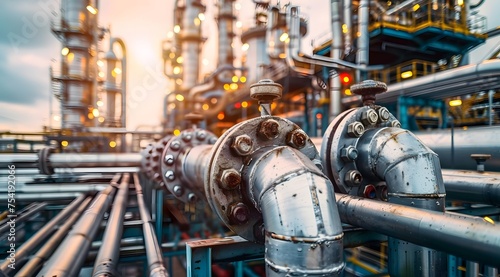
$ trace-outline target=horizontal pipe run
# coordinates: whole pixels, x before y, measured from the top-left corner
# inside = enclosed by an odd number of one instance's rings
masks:
[[[486,222],[482,218],[420,209],[342,194],[337,193],[336,195],[339,212],[342,222],[374,231],[419,245],[431,248],[485,264],[497,267],[500,266],[500,227]]]
[[[51,220],[46,224],[35,234],[19,247],[16,252],[16,260],[21,261],[25,259],[28,254],[40,244],[58,228],[58,225],[77,209],[80,204],[85,200],[85,196],[81,195],[66,207]],[[0,270],[5,274],[9,274],[13,270],[9,267],[10,261],[6,259],[0,267]]]
[[[137,174],[133,175],[140,215],[143,222],[143,230],[144,240],[146,251],[147,260],[150,273],[149,276],[159,277],[162,276],[168,277],[168,274],[163,262],[163,257],[161,247],[158,241],[154,232],[154,228],[152,224],[152,220],[149,212],[145,203],[141,185]]]
[[[83,194],[78,192],[75,192],[71,193],[39,193],[21,194],[17,194],[16,197],[16,202],[19,203],[24,203],[36,201],[53,201],[70,200],[80,196]],[[3,203],[7,202],[9,198],[8,195],[0,193],[0,202],[4,202]]]
[[[483,203],[493,205],[500,206],[500,173],[493,172],[485,173],[479,173],[474,171],[443,170],[443,177],[446,189],[447,196],[447,200],[457,200],[478,203]]]
[[[44,209],[47,204],[48,203],[42,202],[44,203],[34,203],[27,208],[23,213],[19,214],[15,217],[15,221],[16,225],[17,225],[27,220],[37,213]],[[8,223],[10,218],[11,217],[7,216],[7,222],[1,226],[0,227],[0,234],[3,234],[9,231],[11,228],[10,224]]]
[[[129,182],[130,174],[125,174],[122,179],[111,213],[107,222],[107,226],[104,234],[102,240],[104,244],[100,248],[98,255],[95,262],[93,276],[99,276],[103,277],[108,276],[117,276],[116,267],[118,263],[119,250],[123,229],[123,222],[127,204],[128,202]]]
[[[29,260],[21,269],[15,276],[18,277],[25,277],[34,276],[43,264],[43,263],[47,261],[55,250],[60,244],[60,243],[68,233],[75,223],[79,218],[92,199],[92,196],[87,197],[81,202],[79,204],[76,211],[74,211],[64,223],[50,238]]]
[[[52,256],[41,271],[40,276],[77,276],[80,270],[92,242],[99,228],[105,212],[108,210],[110,205],[113,200],[118,181],[120,178],[120,174],[116,174],[108,188],[100,192],[95,198],[71,231]]]

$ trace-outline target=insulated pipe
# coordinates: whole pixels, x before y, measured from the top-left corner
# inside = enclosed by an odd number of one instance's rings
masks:
[[[252,199],[256,208],[262,212],[265,231],[266,262],[267,266],[266,272],[267,276],[285,276],[296,275],[319,276],[339,276],[343,271],[343,232],[335,202],[335,197],[332,185],[311,160],[297,150],[287,146],[264,148],[260,154],[251,161],[247,181]]]
[[[163,262],[163,258],[162,251],[155,234],[150,214],[144,201],[144,197],[142,192],[142,188],[139,181],[138,175],[134,173],[133,177],[137,196],[138,205],[143,227],[143,232],[149,271],[150,272],[149,276],[154,277],[167,277],[169,276]]]
[[[82,202],[86,196],[80,195],[71,203],[67,206],[59,213],[46,224],[35,234],[19,247],[16,251],[16,261],[20,262],[24,260],[28,254],[32,251],[56,230],[58,225],[77,209],[77,208]],[[10,262],[6,259],[0,267],[0,270],[5,274],[9,274],[12,270],[9,266]]]
[[[97,195],[83,215],[75,225],[72,230],[47,262],[39,274],[39,276],[78,276],[92,242],[100,226],[104,213],[108,210],[110,205],[113,200],[118,181],[120,178],[120,174],[116,174],[111,182],[109,187]]]
[[[18,277],[27,277],[34,276],[43,264],[49,259],[51,255],[54,251],[60,244],[60,243],[67,234],[73,225],[78,219],[92,199],[89,195],[86,199],[79,203],[77,210],[73,213],[66,219],[64,223],[50,238],[29,260],[21,269],[15,276]]]
[[[93,277],[107,277],[118,276],[116,269],[118,262],[120,245],[123,229],[123,224],[124,216],[128,202],[129,182],[130,174],[125,174],[122,179],[119,189],[114,202],[110,216],[106,224],[107,226],[102,239],[103,243],[99,250],[95,263],[93,273]]]
[[[500,226],[488,223],[481,218],[464,215],[419,209],[415,208],[337,193],[337,203],[341,220],[345,223],[361,227],[406,241],[462,257],[468,260],[475,261],[495,267],[500,267]]]

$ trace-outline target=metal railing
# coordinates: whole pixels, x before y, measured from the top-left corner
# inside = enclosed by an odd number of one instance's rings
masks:
[[[378,71],[373,71],[369,72],[369,78],[375,80],[384,82],[388,84],[400,82],[404,80],[413,79],[427,75],[432,74],[436,72],[438,67],[436,63],[426,61],[418,60],[413,60],[406,62],[390,68]]]

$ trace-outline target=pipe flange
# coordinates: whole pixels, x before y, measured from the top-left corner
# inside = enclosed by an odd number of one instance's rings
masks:
[[[370,130],[388,127],[393,127],[390,122],[399,122],[387,109],[376,105],[372,105],[348,110],[336,117],[326,130],[322,144],[321,154],[324,171],[329,178],[333,181],[336,192],[339,192],[362,197],[365,196],[366,186],[376,184],[380,180],[372,180],[366,176],[356,176],[354,179],[354,172],[360,173],[356,159],[347,155],[351,152],[358,146],[358,140],[362,137],[364,133]],[[364,128],[355,128],[361,124]],[[374,114],[382,114],[382,116],[374,116]]]
[[[41,149],[38,153],[38,168],[41,174],[47,175],[51,175],[55,173],[54,168],[50,165],[49,156],[56,151],[55,150],[55,149],[51,147],[46,147]]]
[[[162,168],[161,170],[162,163],[162,159],[166,144],[167,144],[174,135],[167,135],[148,148],[146,149],[148,150],[146,158],[148,162],[145,170],[147,175],[149,179],[155,181],[155,188],[159,188],[164,187],[164,184],[162,176]]]
[[[228,227],[240,236],[250,241],[263,242],[262,227],[262,215],[256,208],[252,199],[249,186],[243,177],[248,173],[248,165],[262,149],[280,146],[288,146],[293,147],[305,155],[321,169],[321,163],[315,146],[308,136],[301,132],[300,127],[288,120],[277,117],[264,116],[242,122],[234,126],[224,133],[212,148],[211,157],[205,176],[205,193],[211,207]],[[297,135],[301,136],[295,139]]]
[[[192,203],[199,199],[203,199],[204,195],[198,195],[197,191],[192,184],[188,181],[186,176],[183,176],[183,172],[182,168],[183,164],[182,160],[183,160],[187,152],[192,148],[200,145],[213,144],[217,141],[217,137],[212,133],[203,129],[194,128],[196,129],[187,129],[183,131],[177,136],[172,136],[165,145],[163,152],[159,160],[161,171],[161,175],[163,187],[169,191],[178,199],[185,203]]]

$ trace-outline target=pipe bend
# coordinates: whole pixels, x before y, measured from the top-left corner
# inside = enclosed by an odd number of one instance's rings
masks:
[[[331,182],[324,176],[314,163],[297,150],[286,146],[269,148],[250,164],[251,169],[248,176],[249,192],[257,208],[262,212],[265,232],[267,276],[284,276],[288,274],[296,274],[312,276],[318,275],[323,276],[340,275],[344,266],[342,257],[343,245],[343,233]]]
[[[442,198],[446,195],[438,155],[425,145],[413,134],[410,131],[398,128],[389,127],[389,128],[376,129],[368,130],[360,139],[358,143],[358,147],[360,154],[356,163],[361,172],[366,176],[376,179],[385,181],[387,184],[389,196],[401,197],[430,198]]]

